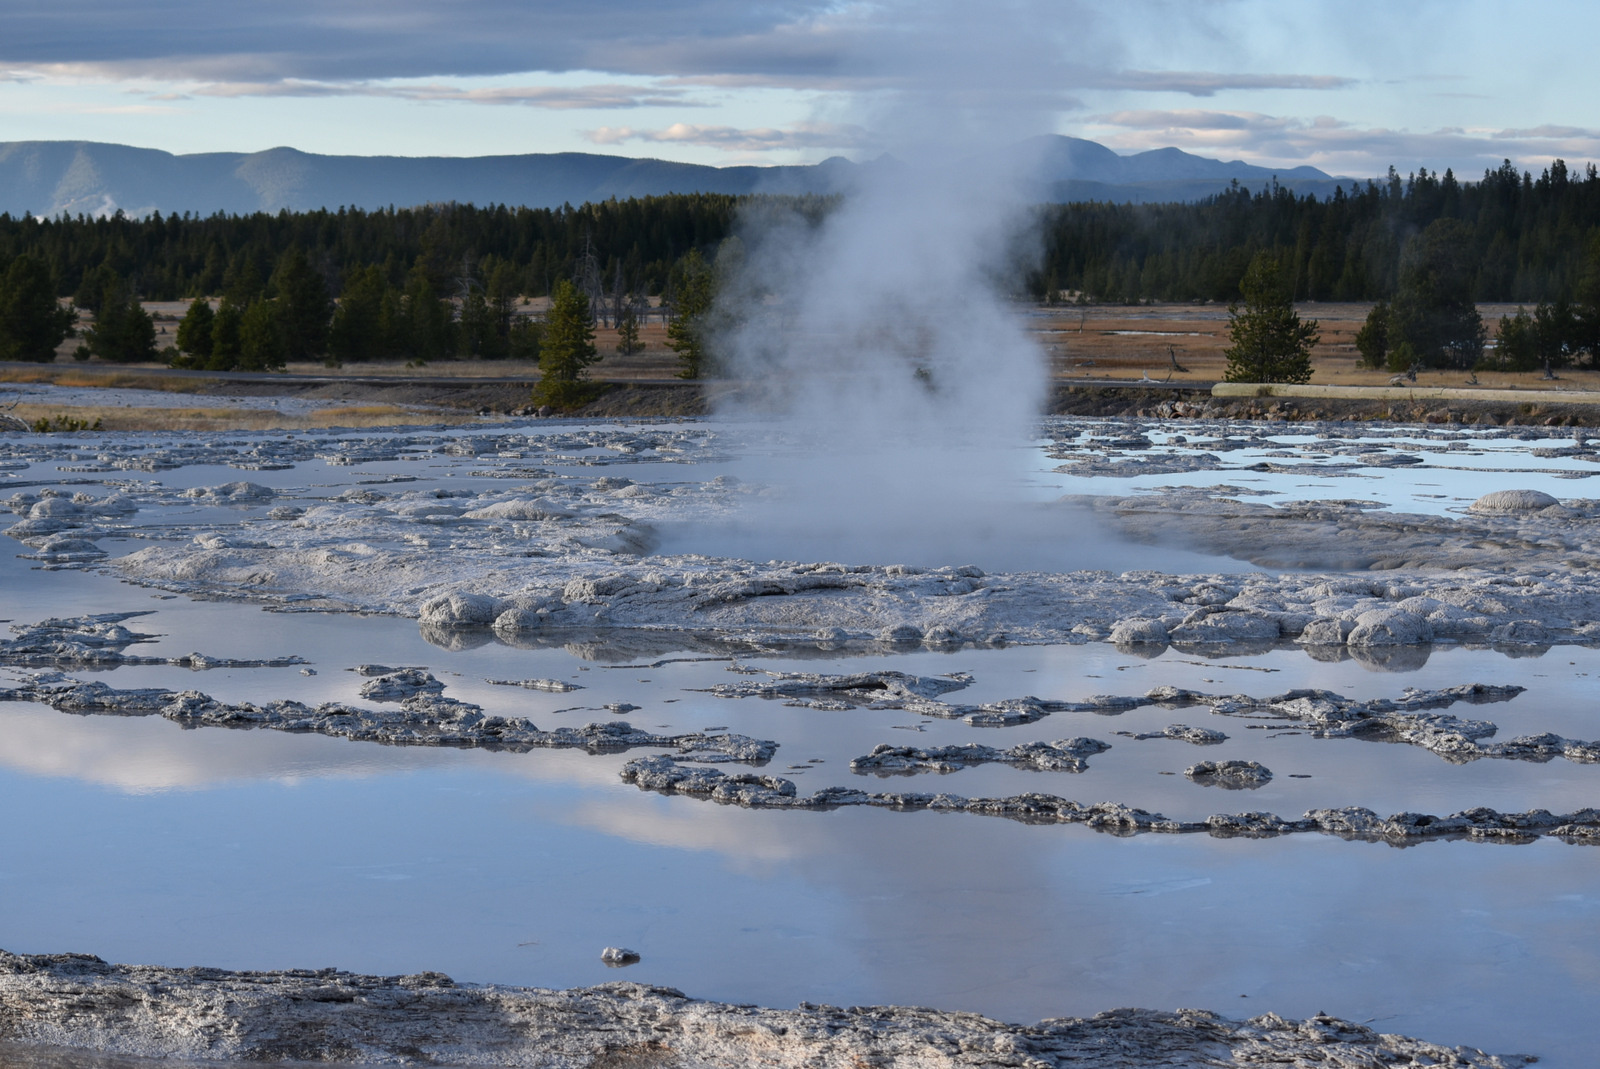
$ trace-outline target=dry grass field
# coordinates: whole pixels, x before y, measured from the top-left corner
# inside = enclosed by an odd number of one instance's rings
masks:
[[[1033,322],[1050,354],[1054,377],[1065,382],[1126,381],[1147,378],[1178,383],[1211,383],[1222,379],[1227,365],[1224,350],[1229,346],[1227,308],[1221,305],[1075,306],[1041,311]],[[1318,320],[1322,339],[1313,352],[1313,383],[1326,385],[1387,386],[1393,373],[1359,367],[1354,340],[1372,305],[1365,303],[1306,303],[1297,307],[1302,318]],[[1506,373],[1478,371],[1476,385],[1486,388],[1551,389],[1600,389],[1600,371],[1567,369],[1554,381],[1544,380],[1539,372]],[[1432,386],[1469,386],[1466,371],[1420,371],[1417,384]],[[1492,336],[1502,316],[1515,314],[1516,305],[1482,305],[1479,309]],[[1186,370],[1173,370],[1173,359]]]
[[[321,363],[291,363],[285,376],[254,376],[255,382],[197,373],[174,374],[158,364],[111,366],[72,358],[78,339],[67,339],[53,364],[0,367],[0,408],[28,422],[62,416],[114,430],[225,430],[312,429],[336,426],[389,426],[421,422],[469,422],[490,411],[509,412],[524,403],[526,385],[539,377],[536,367],[521,361],[437,361],[420,368],[398,360],[330,368]],[[1148,381],[1205,387],[1224,378],[1229,319],[1225,305],[1098,305],[1024,309],[1027,325],[1048,355],[1053,378],[1060,384],[1096,385]],[[1370,308],[1369,303],[1300,305],[1301,317],[1319,321],[1322,340],[1313,353],[1313,384],[1387,386],[1392,374],[1358,367],[1354,338]],[[595,341],[602,359],[589,370],[593,380],[621,385],[677,382],[678,361],[667,341],[665,324],[653,314],[641,328],[642,352],[619,355],[615,329],[598,328]],[[173,393],[175,404],[152,407],[83,403],[54,405],[23,397],[6,407],[4,383],[51,383],[64,387],[143,389]],[[1477,372],[1475,386],[1527,390],[1600,390],[1600,371],[1567,369],[1553,382],[1536,373]],[[284,395],[321,399],[327,407],[278,411],[269,407],[203,407],[182,405],[180,396],[186,394]],[[146,305],[157,318],[159,344],[168,344],[188,302]],[[1464,371],[1419,372],[1417,386],[1474,386]],[[1502,316],[1515,313],[1515,305],[1485,305],[1480,308],[1491,335]],[[524,302],[524,311],[539,313],[545,300]]]
[[[415,407],[377,404],[330,407],[306,412],[282,412],[269,408],[176,407],[36,404],[23,402],[12,406],[0,406],[0,411],[32,426],[39,420],[54,421],[64,418],[109,431],[254,431],[407,426],[422,423],[471,423],[477,418],[473,412],[456,410],[420,411]]]

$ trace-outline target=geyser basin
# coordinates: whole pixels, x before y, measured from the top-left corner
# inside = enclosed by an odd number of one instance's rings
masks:
[[[0,799],[33,816],[0,831],[0,880],[8,905],[0,945],[18,953],[84,949],[110,960],[252,969],[330,965],[383,975],[436,969],[465,980],[565,987],[617,979],[597,958],[608,944],[642,952],[625,977],[733,1002],[935,1005],[1020,1021],[1134,1005],[1377,1019],[1381,1029],[1580,1066],[1597,1039],[1584,1012],[1597,851],[1552,837],[1501,847],[1464,837],[1407,846],[1311,833],[1256,840],[1199,834],[1115,836],[1081,825],[1035,825],[966,813],[851,808],[828,812],[766,812],[641,791],[619,775],[641,753],[385,746],[305,733],[184,727],[160,716],[68,715],[35,703],[0,703]],[[766,766],[704,766],[791,780],[804,795],[826,787],[1004,797],[1030,792],[1138,807],[1184,821],[1254,809],[1293,819],[1316,807],[1364,806],[1378,813],[1572,812],[1592,803],[1596,765],[1487,759],[1456,765],[1422,746],[1307,735],[1305,723],[1233,717],[1196,706],[1064,711],[997,729],[870,704],[831,708],[709,693],[717,684],[769,679],[730,668],[833,674],[888,670],[928,678],[971,674],[946,700],[980,706],[1026,697],[1077,703],[1169,686],[1259,698],[1318,687],[1364,702],[1472,682],[1527,686],[1512,700],[1442,711],[1498,725],[1488,742],[1544,733],[1592,741],[1596,651],[1556,634],[1551,645],[1338,648],[1324,661],[1293,645],[1117,648],[1106,641],[995,648],[809,643],[802,658],[764,647],[754,632],[718,634],[702,608],[695,634],[654,629],[639,659],[621,659],[637,635],[600,620],[587,633],[469,629],[422,635],[414,619],[344,613],[267,611],[235,600],[194,600],[116,581],[119,556],[153,546],[177,569],[159,583],[198,594],[255,595],[289,610],[371,596],[370,607],[413,611],[441,581],[514,591],[541,574],[692,574],[707,563],[585,545],[642,524],[667,532],[683,512],[734,516],[754,484],[713,481],[736,470],[729,437],[713,424],[584,427],[540,424],[473,432],[241,437],[225,450],[198,436],[16,439],[3,447],[20,494],[58,490],[60,530],[108,552],[90,571],[7,554],[0,562],[10,624],[78,614],[154,609],[124,626],[160,637],[125,648],[141,658],[309,658],[306,667],[191,669],[168,663],[54,670],[116,688],[194,689],[227,703],[342,702],[385,713],[399,704],[362,699],[357,665],[426,668],[451,698],[549,730],[625,720],[646,731],[743,734],[780,745]],[[849,763],[880,745],[1008,747],[1080,737],[1110,744],[1074,773],[991,764],[891,778],[851,772]],[[1259,761],[1274,777],[1257,791],[1226,793],[1182,776],[1200,760]],[[1500,440],[1505,467],[1541,468],[1553,443]],[[1134,548],[1153,574],[1124,581],[1153,591],[1169,582],[1166,551]],[[1207,747],[1155,735],[1178,723],[1228,736]],[[1217,487],[1296,475],[1222,468],[1207,473]],[[386,554],[414,553],[433,573],[399,579]],[[536,678],[582,685],[565,693],[491,684]],[[1524,589],[1515,570],[1486,574],[1504,599]],[[1512,470],[1482,489],[1517,488],[1529,477]],[[306,571],[267,563],[292,547]],[[136,512],[97,507],[118,489]],[[544,505],[468,515],[512,499]],[[996,570],[983,589],[1017,585]],[[1036,454],[1034,471],[1063,462]]]

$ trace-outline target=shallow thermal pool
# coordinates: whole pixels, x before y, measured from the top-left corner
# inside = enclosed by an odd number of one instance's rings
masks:
[[[1595,497],[1586,480],[1600,475],[1600,452],[1588,444],[1594,432],[1549,428],[1375,427],[1361,424],[1323,424],[1319,433],[1307,433],[1301,425],[1279,424],[1064,420],[1052,421],[1044,444],[1052,458],[1067,462],[1036,475],[1032,485],[1040,495],[1158,493],[1167,488],[1230,485],[1270,503],[1325,499],[1361,499],[1400,512],[1431,514],[1459,512],[1484,493],[1498,488],[1536,489],[1558,498]]]
[[[1588,1065],[1600,1034],[1589,1005],[1600,974],[1600,850],[1547,837],[1520,846],[1443,840],[1404,848],[1319,834],[1227,839],[1200,834],[1109,835],[1080,825],[1033,825],[982,815],[855,808],[821,812],[762,811],[642,791],[618,775],[632,754],[382,745],[307,734],[182,726],[157,716],[68,715],[31,702],[0,703],[0,882],[0,945],[15,952],[84,951],[115,961],[246,969],[331,966],[373,974],[441,970],[460,980],[565,987],[624,977],[736,1003],[924,1004],[1024,1021],[1129,1006],[1201,1006],[1231,1015],[1329,1013],[1431,1040],[1536,1055],[1555,1068]],[[1563,760],[1451,763],[1418,746],[1314,737],[1196,708],[1054,713],[1032,724],[990,729],[883,708],[826,709],[708,692],[761,671],[971,673],[960,701],[1137,695],[1159,685],[1257,697],[1313,686],[1363,700],[1471,682],[1525,686],[1513,700],[1452,710],[1498,724],[1498,738],[1546,732],[1595,740],[1600,651],[1573,645],[1506,653],[1443,644],[1399,659],[1318,661],[1293,648],[1219,659],[1173,648],[1141,658],[1104,643],[908,651],[732,647],[701,638],[598,632],[512,646],[485,633],[438,646],[407,617],[267,610],[247,602],[179,597],[78,568],[45,570],[7,545],[0,559],[5,622],[140,610],[125,626],[155,638],[129,649],[142,656],[305,657],[305,666],[207,669],[143,664],[72,675],[129,687],[195,688],[224,701],[361,702],[359,664],[426,667],[452,697],[552,728],[620,718],[647,730],[732,732],[780,744],[764,773],[792,779],[803,793],[830,786],[1002,796],[1037,790],[1085,802],[1117,801],[1183,819],[1260,809],[1288,816],[1335,805],[1445,814],[1475,806],[1569,812],[1597,802],[1600,767]],[[228,460],[256,450],[250,478],[300,506],[356,488],[469,487],[505,477],[594,478],[597,466],[641,481],[698,483],[739,468],[733,438],[644,459],[596,448],[537,455],[537,435],[574,429],[554,423],[517,426],[529,449],[447,453],[369,433],[277,463],[263,436],[233,436],[213,457],[202,438],[29,438],[14,447],[1,485],[105,491],[108,482],[181,490],[241,477]],[[1348,460],[1329,492],[1302,473],[1214,469],[1182,476],[1311,496],[1383,498],[1407,510],[1454,507],[1497,485],[1544,488],[1529,471],[1557,468],[1549,441],[1397,439],[1333,444],[1424,456],[1401,471]],[[1079,773],[1028,771],[997,764],[887,779],[849,769],[876,745],[1011,744],[1083,736],[1111,744]],[[113,557],[171,528],[227,530],[261,519],[268,506],[150,495],[137,527],[101,539]],[[1111,454],[1087,441],[1137,428],[1058,423],[1030,463],[1035,490],[1128,492],[1124,478],[1055,473],[1066,433],[1074,455]],[[1225,791],[1182,775],[1197,760],[1257,760],[1274,774],[1260,789]],[[1288,437],[1218,454],[1232,469],[1287,451],[1312,468],[1329,441]],[[1181,722],[1227,733],[1217,745],[1129,737]],[[605,945],[633,947],[643,960],[619,973],[599,962]],[[490,680],[565,680],[583,689],[548,694]],[[183,462],[137,469],[113,461],[154,452]],[[1571,455],[1558,461],[1584,475],[1600,467]],[[1446,497],[1423,498],[1427,473]]]

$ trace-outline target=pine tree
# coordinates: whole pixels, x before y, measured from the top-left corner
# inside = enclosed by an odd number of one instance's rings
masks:
[[[507,340],[507,354],[513,360],[536,361],[540,359],[544,324],[529,317],[518,317],[511,326]]]
[[[122,278],[110,263],[101,263],[97,268],[84,270],[79,287],[73,297],[74,306],[98,316],[108,294],[115,295],[122,293]]]
[[[56,347],[72,334],[76,316],[75,310],[59,306],[49,268],[39,259],[28,253],[13,260],[0,279],[0,360],[49,362],[54,360]]]
[[[1517,371],[1531,370],[1539,364],[1539,346],[1534,321],[1524,308],[1519,306],[1515,314],[1502,317],[1497,328],[1495,354],[1497,370],[1504,370],[1509,365],[1510,370]]]
[[[231,258],[223,277],[224,296],[242,309],[263,295],[264,284],[252,251],[245,248]]]
[[[1246,303],[1242,311],[1237,303],[1229,306],[1231,346],[1224,353],[1228,361],[1225,378],[1229,382],[1285,383],[1306,383],[1312,374],[1310,352],[1320,339],[1316,320],[1301,321],[1277,261],[1269,253],[1261,252],[1254,257],[1239,284]]]
[[[243,314],[238,305],[225,296],[216,313],[212,326],[212,345],[210,358],[204,365],[207,370],[229,370],[238,366],[241,352],[241,329]]]
[[[102,291],[99,310],[93,327],[86,333],[87,346],[91,354],[112,363],[133,363],[157,360],[156,333],[153,321],[136,298],[128,294],[119,284]]]
[[[511,349],[511,336],[517,300],[518,279],[515,270],[509,262],[499,261],[490,273],[486,289],[486,297],[494,330],[500,340],[502,353],[509,354]]]
[[[283,369],[288,351],[278,301],[258,300],[245,309],[239,324],[239,356],[237,365],[241,370],[260,371]]]
[[[487,299],[481,291],[473,290],[462,300],[456,328],[457,340],[457,356],[461,359],[497,359],[505,355]]]
[[[331,359],[340,362],[361,362],[374,359],[385,353],[383,306],[388,285],[379,267],[374,265],[350,270],[345,277],[344,289],[334,312],[329,332],[328,349]]]
[[[688,379],[699,379],[707,369],[706,327],[714,296],[712,270],[697,250],[692,250],[682,260],[675,271],[677,277],[672,306],[672,316],[667,325],[668,344],[677,352],[681,368],[677,376]]]
[[[421,363],[450,356],[452,349],[452,322],[450,305],[438,297],[423,259],[419,256],[413,268],[408,272],[400,306],[400,341],[403,349],[412,360]]]
[[[630,301],[623,308],[618,321],[618,342],[615,350],[622,355],[631,355],[642,350],[644,346],[640,338],[640,329],[637,312],[634,304]]]
[[[178,349],[190,358],[184,365],[203,367],[209,360],[212,354],[215,314],[207,299],[202,297],[193,301],[178,328],[176,338]]]
[[[1474,271],[1470,230],[1458,220],[1440,219],[1408,242],[1402,255],[1398,287],[1390,309],[1391,341],[1408,343],[1420,363],[1428,367],[1450,366],[1465,369],[1474,367],[1482,357],[1486,333],[1473,296]]]
[[[564,280],[557,285],[552,298],[539,348],[539,364],[541,378],[534,391],[534,402],[559,407],[569,407],[583,401],[591,391],[585,389],[586,368],[599,358],[594,341],[595,321],[589,298],[570,281]]]
[[[1590,367],[1600,367],[1600,231],[1588,240],[1574,295],[1575,347],[1588,354]]]
[[[312,268],[300,245],[292,245],[279,259],[272,280],[276,296],[276,316],[288,360],[321,360],[327,351],[330,321],[334,309],[326,282],[320,273]]]
[[[1390,345],[1390,311],[1387,301],[1378,301],[1369,312],[1364,324],[1355,335],[1354,343],[1361,356],[1360,363],[1367,368],[1382,368],[1386,366]]]

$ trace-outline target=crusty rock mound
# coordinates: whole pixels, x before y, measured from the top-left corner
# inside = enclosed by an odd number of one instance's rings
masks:
[[[1540,491],[1525,489],[1493,491],[1478,498],[1470,507],[1473,512],[1511,512],[1536,510],[1558,505],[1559,500],[1550,495]]]
[[[568,990],[459,985],[439,973],[377,978],[332,970],[253,972],[112,965],[86,954],[18,955],[0,951],[0,1039],[152,1057],[508,1067],[775,1067],[933,1069],[964,1067],[1062,1067],[1198,1069],[1225,1064],[1354,1069],[1385,1065],[1433,1065],[1472,1069],[1511,1069],[1530,1059],[1434,1045],[1321,1015],[1297,1023],[1270,1013],[1241,1023],[1204,1011],[1113,1010],[1085,1019],[1049,1019],[1028,1027],[968,1014],[899,1007],[842,1008],[806,1004],[791,1012],[694,1000],[675,990],[625,982]]]

